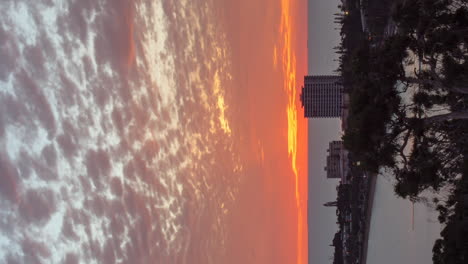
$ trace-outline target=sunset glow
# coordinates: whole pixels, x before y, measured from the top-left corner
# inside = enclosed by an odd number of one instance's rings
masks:
[[[212,263],[235,264],[241,263],[274,264],[307,263],[307,203],[306,122],[299,115],[298,82],[306,71],[306,0],[219,0],[137,1],[113,0],[78,1],[33,1],[19,0],[12,4],[9,0],[0,3],[4,16],[0,20],[0,54],[4,54],[0,69],[0,105],[9,111],[0,111],[0,146],[5,148],[0,157],[0,200],[4,212],[0,229],[9,238],[0,241],[0,262],[35,263],[184,263],[197,264]]]
[[[306,263],[307,259],[307,255],[304,251],[306,242],[306,219],[304,219],[307,206],[303,199],[307,196],[307,191],[302,192],[301,185],[307,182],[302,179],[298,167],[298,162],[297,158],[298,154],[298,95],[297,90],[299,85],[297,81],[298,72],[297,70],[295,34],[298,34],[296,24],[294,19],[297,7],[296,1],[281,0],[281,17],[280,32],[281,36],[280,43],[280,48],[282,60],[282,69],[284,77],[284,88],[287,94],[287,108],[286,108],[288,127],[288,152],[290,159],[292,168],[295,178],[295,196],[298,213],[297,232],[297,263]],[[306,174],[302,176],[306,178]]]

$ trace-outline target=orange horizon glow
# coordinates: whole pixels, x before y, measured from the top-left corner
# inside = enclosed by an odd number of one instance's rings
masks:
[[[226,95],[227,117],[233,135],[239,144],[243,168],[238,197],[229,214],[229,222],[227,228],[229,236],[226,246],[227,259],[222,263],[307,263],[307,161],[306,121],[302,116],[299,93],[302,77],[307,70],[307,0],[254,1],[246,0],[220,2],[220,10],[226,10],[222,15],[232,53],[232,80],[235,87]]]
[[[299,10],[297,1],[281,0],[281,21],[279,30],[280,34],[280,51],[282,62],[282,69],[284,76],[284,88],[287,95],[287,109],[286,107],[288,130],[288,153],[291,162],[291,166],[295,179],[295,196],[298,215],[297,216],[297,263],[307,263],[307,250],[303,250],[307,247],[307,222],[305,218],[307,214],[305,213],[307,209],[307,174],[298,168],[307,166],[300,163],[298,159],[299,151],[298,146],[299,124],[302,120],[301,128],[305,128],[304,119],[298,120],[298,109],[300,108],[297,91],[299,85],[297,81],[297,77],[299,73],[296,57],[296,49],[299,45],[294,41],[297,39],[298,29],[294,19],[296,14]],[[275,47],[275,52],[274,57],[277,56],[276,52],[277,48]]]

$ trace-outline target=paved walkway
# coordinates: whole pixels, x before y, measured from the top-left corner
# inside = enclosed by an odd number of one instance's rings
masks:
[[[378,175],[374,174],[375,175],[370,175],[370,182],[368,199],[367,203],[366,218],[366,228],[364,233],[364,237],[362,253],[361,258],[361,264],[366,264],[367,258],[368,242],[371,223],[371,219],[375,192],[377,179]]]

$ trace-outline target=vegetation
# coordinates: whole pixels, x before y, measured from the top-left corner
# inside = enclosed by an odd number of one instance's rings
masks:
[[[377,173],[383,169],[392,172],[396,179],[395,194],[417,202],[423,191],[437,192],[448,186],[451,191],[447,199],[434,201],[440,214],[439,220],[446,225],[434,246],[434,263],[467,263],[468,259],[468,160],[468,0],[398,0],[381,2],[392,6],[389,13],[375,5],[376,1],[364,1],[369,5],[368,14],[369,32],[363,34],[354,5],[357,1],[350,1],[350,6],[342,7],[348,14],[337,21],[342,24],[342,45],[336,49],[340,52],[340,66],[338,70],[343,75],[346,92],[350,95],[349,115],[343,140],[346,147],[361,165],[361,169],[371,173]],[[395,25],[397,30],[389,33],[389,25]],[[371,6],[377,7],[373,12]]]

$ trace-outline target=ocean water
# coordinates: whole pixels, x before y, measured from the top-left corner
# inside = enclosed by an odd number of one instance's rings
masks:
[[[432,248],[436,239],[440,238],[440,233],[442,226],[437,219],[438,215],[434,205],[430,202],[420,202],[413,205],[411,201],[397,197],[394,193],[393,189],[394,181],[391,175],[382,174],[377,177],[369,234],[369,242],[367,259],[368,263],[432,263]],[[433,194],[426,193],[427,198],[433,197]]]
[[[0,263],[214,263],[225,255],[226,217],[237,196],[243,165],[234,136],[233,112],[229,103],[232,99],[232,55],[214,1],[195,1],[189,0],[167,1],[82,0],[70,1],[60,0],[23,1],[1,0],[0,6],[0,131]]]

